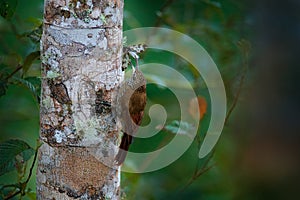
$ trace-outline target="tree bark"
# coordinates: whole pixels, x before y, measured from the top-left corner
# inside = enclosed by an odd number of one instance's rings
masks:
[[[41,43],[42,77],[42,89],[40,109],[40,138],[43,143],[39,150],[39,155],[37,174],[37,199],[47,200],[82,199],[119,199],[120,173],[120,168],[114,165],[114,158],[118,150],[118,130],[115,117],[112,112],[113,95],[124,76],[121,66],[122,60],[122,36],[123,0],[45,0],[44,9],[44,25]]]

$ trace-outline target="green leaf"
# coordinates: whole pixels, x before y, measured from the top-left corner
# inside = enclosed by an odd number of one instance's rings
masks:
[[[19,38],[23,38],[25,37],[30,38],[30,39],[33,43],[38,44],[40,41],[42,34],[42,22],[40,22],[37,27],[35,27],[30,31],[24,33],[20,35],[18,35]],[[36,23],[38,23],[38,19],[37,18]]]
[[[36,200],[36,193],[33,191],[28,191],[27,190],[26,195],[30,200]]]
[[[31,66],[33,62],[34,61],[40,57],[40,51],[34,51],[36,52],[31,52],[25,59],[24,63],[23,64],[23,76],[26,73]]]
[[[17,3],[19,1],[15,0],[1,0],[0,3],[0,15],[4,18],[8,20],[11,19],[11,18],[14,14],[16,9]]]
[[[0,144],[0,176],[11,171],[15,170],[17,165],[22,164],[23,164],[30,159],[33,154],[34,156],[35,151],[34,149],[30,147],[27,143],[21,140],[15,139],[11,139]]]
[[[39,92],[41,88],[41,79],[37,77],[26,77],[25,80],[31,83],[35,88],[36,92],[40,93]]]
[[[14,77],[13,79],[15,82],[17,84],[27,87],[31,92],[35,98],[39,101],[41,86],[41,82],[39,78],[35,77],[28,77],[24,79]]]
[[[10,184],[8,185],[0,185],[0,198],[1,200],[3,199],[7,199],[6,197],[10,194],[14,193],[18,187],[18,184]]]

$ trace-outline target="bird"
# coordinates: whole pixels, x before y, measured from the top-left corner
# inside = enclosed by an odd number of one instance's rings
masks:
[[[125,82],[120,88],[117,102],[119,107],[118,112],[122,127],[123,135],[119,146],[119,150],[115,158],[115,162],[117,165],[121,165],[125,159],[130,146],[133,140],[133,136],[137,133],[138,129],[142,122],[143,117],[147,99],[146,90],[146,80],[143,74],[140,70],[137,62],[135,69],[133,66],[133,72],[131,77],[127,80]]]

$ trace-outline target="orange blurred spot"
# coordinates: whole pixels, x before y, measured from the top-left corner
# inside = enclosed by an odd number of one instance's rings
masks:
[[[198,111],[199,113],[200,111],[200,121],[203,118],[207,111],[207,103],[204,97],[200,96],[197,97],[192,99],[191,99],[189,103],[189,110],[188,110],[189,112],[193,118],[199,118],[199,116],[196,115],[199,115]],[[197,105],[198,107],[199,110],[197,110]]]

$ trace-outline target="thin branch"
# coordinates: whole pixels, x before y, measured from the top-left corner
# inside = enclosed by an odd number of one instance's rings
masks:
[[[197,160],[197,163],[196,168],[193,174],[193,175],[185,185],[180,191],[182,192],[186,190],[195,180],[209,170],[214,166],[216,165],[214,164],[210,165],[212,166],[207,167],[207,166],[209,162],[213,156],[214,154],[214,149],[213,151],[206,160],[203,164],[201,168],[199,170],[198,168],[198,164],[199,166],[200,159]]]
[[[191,177],[191,178],[187,183],[181,190],[181,192],[185,191],[197,178],[205,173],[209,170],[214,166],[216,165],[214,164],[211,165],[211,166],[204,168],[195,175],[196,176]]]
[[[198,172],[194,179],[196,180],[198,177],[202,175],[216,165],[215,164],[215,163],[205,168]]]
[[[249,68],[248,57],[248,50],[243,49],[245,50],[243,52],[244,56],[244,60],[243,64],[244,66],[242,72],[242,73],[239,84],[237,92],[235,96],[232,104],[228,111],[225,119],[225,123],[223,124],[227,125],[229,119],[232,113],[236,106],[242,90],[246,77],[248,66]]]
[[[20,70],[24,67],[22,65],[18,65],[16,69],[9,75],[7,76],[5,80],[8,80],[9,79]]]
[[[27,184],[29,181],[32,175],[33,169],[37,158],[38,152],[38,150],[40,146],[37,144],[37,146],[35,152],[34,158],[31,166],[29,172],[29,174],[25,182],[23,183]]]
[[[241,77],[238,89],[233,101],[233,102],[230,108],[229,109],[225,119],[225,123],[223,124],[227,125],[228,121],[228,120],[236,106],[242,90],[244,83],[246,75],[246,70],[243,70],[243,73]]]
[[[203,139],[203,138],[200,133],[201,132],[197,133],[196,138],[195,136],[198,148],[198,152],[200,150],[201,146],[201,142]],[[197,159],[196,168],[195,166],[194,175],[192,176],[196,175],[199,169],[200,161],[200,159]],[[208,160],[211,160],[209,159],[213,156],[210,156]]]

